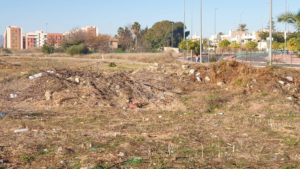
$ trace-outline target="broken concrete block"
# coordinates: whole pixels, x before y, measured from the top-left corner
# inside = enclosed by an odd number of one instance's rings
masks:
[[[224,82],[218,82],[217,85],[218,86],[222,87],[224,84]]]
[[[27,128],[20,128],[22,129],[18,129],[14,130],[14,133],[21,133],[28,132],[30,130]]]
[[[52,99],[52,92],[48,90],[45,92],[45,97],[46,101],[48,101]]]
[[[182,65],[182,69],[185,70],[189,68],[189,66],[187,65]]]
[[[29,79],[32,80],[39,78],[43,76],[43,73],[38,73],[36,74],[35,74],[31,76],[29,76]]]
[[[189,74],[194,74],[195,72],[194,68],[193,70],[192,68],[189,72]]]
[[[287,76],[286,79],[287,80],[290,82],[294,82],[294,78],[290,76]]]
[[[285,82],[280,80],[277,82],[282,85],[285,85]]]
[[[292,101],[295,99],[291,96],[290,96],[286,98],[288,99],[286,100]]]
[[[10,99],[14,99],[18,97],[17,94],[13,93],[12,92],[9,96]]]
[[[207,76],[206,75],[205,80],[206,82],[210,82],[212,80]]]
[[[79,77],[75,77],[74,81],[79,84],[80,82],[80,78]]]

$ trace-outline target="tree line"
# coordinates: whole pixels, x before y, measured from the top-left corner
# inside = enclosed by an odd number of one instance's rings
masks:
[[[97,35],[96,37],[92,37],[87,33],[79,29],[74,29],[65,36],[63,41],[59,48],[55,48],[53,44],[47,44],[41,49],[45,53],[52,53],[56,51],[66,52],[72,55],[79,54],[84,54],[94,52],[101,52],[103,53],[112,52],[110,45],[112,39],[118,39],[118,47],[117,52],[156,52],[160,51],[165,47],[178,47],[179,43],[183,40],[184,24],[181,22],[174,22],[165,20],[156,23],[150,28],[146,27],[144,29],[137,21],[130,25],[118,28],[117,34],[113,37],[106,35]],[[188,30],[185,34],[185,37],[189,35]]]
[[[92,52],[101,52],[103,53],[112,52],[110,41],[114,38],[118,40],[118,52],[157,52],[162,51],[163,47],[178,47],[183,50],[192,50],[195,54],[199,54],[200,46],[200,42],[193,40],[184,40],[184,33],[186,38],[191,33],[188,31],[184,32],[184,24],[181,22],[176,22],[165,20],[156,23],[151,27],[142,27],[140,23],[136,22],[127,26],[121,27],[118,28],[117,33],[114,37],[107,35],[99,35],[95,37],[88,36],[90,35],[78,29],[73,29],[64,39],[60,48],[54,48],[54,46],[50,44],[45,45],[42,49],[44,53],[52,53],[56,51],[66,52],[72,55],[77,54],[84,54]],[[288,42],[287,43],[288,50],[296,52],[300,52],[300,11],[297,13],[285,13],[278,17],[278,22],[283,22],[294,25],[298,32],[288,34],[287,37]],[[245,50],[250,51],[257,50],[258,43],[250,41],[242,44],[238,42],[232,42],[225,40],[220,41],[216,44],[212,45],[208,39],[203,39],[203,49],[207,50],[210,48],[217,48],[217,50],[222,52],[227,51]],[[281,50],[285,49],[285,36],[283,32],[275,32],[273,34],[273,49]],[[269,32],[258,32],[259,39],[266,41],[269,36]],[[242,23],[236,31],[247,31],[246,25]],[[271,29],[275,30],[275,26]]]
[[[119,28],[116,37],[119,41],[119,46],[123,51],[134,52],[139,52],[160,51],[164,47],[178,47],[179,43],[183,40],[184,24],[181,22],[175,22],[164,20],[166,21],[161,21],[156,23],[150,28],[147,27],[143,28],[141,26],[138,22],[135,22],[131,25]],[[188,36],[190,32],[186,32],[186,36]]]

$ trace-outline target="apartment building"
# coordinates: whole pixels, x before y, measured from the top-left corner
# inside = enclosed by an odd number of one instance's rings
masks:
[[[47,38],[47,44],[54,45],[55,47],[59,47],[63,42],[64,36],[62,33],[48,33]]]
[[[41,48],[47,41],[47,33],[46,33],[42,31],[35,31],[37,32],[26,33],[25,40],[26,47],[24,48],[28,49],[37,48]]]
[[[23,49],[23,41],[22,32],[22,28],[15,26],[8,26],[5,31],[4,34],[4,40],[3,47],[8,49],[19,50]]]
[[[87,26],[82,28],[81,29],[81,30],[87,33],[89,37],[96,37],[98,35],[98,31],[96,26]]]

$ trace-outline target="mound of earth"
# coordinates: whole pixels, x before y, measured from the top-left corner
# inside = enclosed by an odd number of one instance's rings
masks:
[[[118,73],[111,73],[107,74],[103,73],[91,73],[78,71],[64,70],[53,70],[49,71],[45,71],[20,79],[8,83],[2,84],[0,97],[4,100],[8,98],[10,101],[19,103],[24,102],[39,105],[64,106],[74,106],[72,105],[89,106],[112,107],[135,109],[137,108],[158,107],[164,107],[172,104],[176,101],[174,84],[170,83],[166,83],[168,78],[161,78],[161,80],[148,77],[139,73],[133,74],[128,72]],[[171,76],[168,76],[170,80],[175,79]]]
[[[193,77],[195,81],[199,81],[212,84],[217,84],[218,86],[222,86],[231,87],[232,91],[235,88],[243,88],[247,92],[269,92],[280,93],[295,98],[300,98],[300,75],[298,71],[294,70],[273,67],[261,68],[256,68],[249,65],[233,61],[228,62],[221,62],[207,66],[198,66],[194,67],[193,71]]]

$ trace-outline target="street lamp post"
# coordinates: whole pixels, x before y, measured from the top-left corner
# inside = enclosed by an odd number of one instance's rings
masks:
[[[284,36],[285,40],[285,53],[287,54],[286,50],[287,52],[287,24],[286,21],[284,27],[285,25],[285,32]],[[287,0],[285,0],[285,13],[287,13]]]
[[[214,11],[214,29],[215,43],[216,43],[218,38],[217,31],[217,10],[219,9],[215,8]],[[214,49],[215,47],[214,53],[216,56],[217,49],[217,45],[215,45]]]
[[[202,46],[203,40],[203,32],[201,31],[203,31],[202,27],[203,28],[202,22],[203,8],[203,2],[202,1],[204,0],[200,0],[200,63],[203,63],[202,52],[202,48],[203,44]]]
[[[269,25],[270,23],[269,32],[269,53],[270,65],[272,65],[272,40],[273,42],[272,37],[272,30],[273,32],[272,27],[273,27],[272,23],[273,25],[272,21],[273,9],[273,4],[272,0],[270,0],[270,16],[269,20],[270,18],[270,22]]]
[[[214,33],[216,36],[217,32],[217,10],[219,9],[215,8],[214,11]]]

